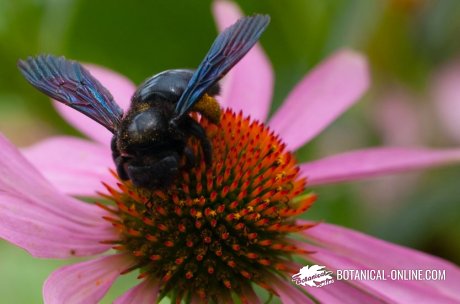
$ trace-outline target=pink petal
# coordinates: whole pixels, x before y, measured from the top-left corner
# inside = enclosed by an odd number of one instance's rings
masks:
[[[127,78],[111,70],[98,66],[89,64],[85,66],[97,80],[98,80],[110,91],[116,102],[122,109],[126,109],[129,107],[131,98],[136,88],[134,84]],[[57,110],[67,121],[84,134],[93,139],[109,147],[112,134],[107,129],[91,119],[77,111],[56,101],[54,103]]]
[[[363,179],[386,174],[390,174],[407,171],[456,163],[460,161],[460,149],[446,149],[442,150],[415,148],[369,148],[371,149],[358,150],[328,157],[300,165],[302,175],[307,177],[309,181],[309,185],[325,184]]]
[[[280,299],[283,304],[291,304],[312,303],[316,303],[310,299],[307,295],[303,293],[297,288],[292,284],[287,282],[287,279],[284,280],[272,274],[267,273],[264,278],[269,280],[271,284],[270,284],[278,294]]]
[[[312,287],[303,287],[307,293],[311,294],[317,300],[321,303],[335,304],[348,304],[363,303],[370,304],[377,303],[381,304],[384,303],[383,299],[370,294],[366,291],[364,291],[352,285],[347,282],[335,280],[331,285],[324,286],[320,288]]]
[[[390,279],[378,281],[352,281],[348,282],[372,294],[379,296],[387,302],[404,303],[414,303],[418,302],[431,303],[458,303],[460,296],[457,289],[460,284],[460,269],[452,263],[433,256],[371,237],[361,233],[333,225],[321,223],[321,224],[308,230],[304,234],[314,245],[297,242],[302,248],[315,251],[315,253],[308,255],[307,259],[325,266],[334,271],[338,269],[355,269],[360,270],[364,269],[385,270],[385,274],[390,274],[391,270],[446,270],[446,281],[394,281]]]
[[[100,208],[68,197],[55,190],[25,159],[14,146],[9,143],[4,137],[0,135],[0,237],[26,250],[35,257],[64,258],[72,256],[86,256],[106,251],[111,246],[100,244],[101,240],[115,239],[116,233],[109,223],[100,218],[107,213]]]
[[[283,104],[270,121],[270,126],[280,134],[289,149],[294,150],[312,139],[359,99],[368,87],[369,83],[368,67],[365,58],[358,53],[348,50],[343,50],[334,54],[318,66],[297,85],[289,95]]]
[[[127,304],[148,303],[156,303],[158,298],[160,285],[158,281],[152,280],[146,280],[132,288],[116,300],[113,304]]]
[[[262,121],[266,121],[270,107],[273,91],[274,76],[270,62],[260,45],[258,43],[228,74],[222,83],[222,91],[219,100],[223,107],[229,107],[237,111],[241,110],[247,115],[251,115],[252,118]],[[244,15],[237,5],[232,2],[220,0],[213,2],[213,11],[219,31],[222,31],[231,25]]]
[[[43,296],[45,304],[78,303],[97,303],[104,296],[123,270],[131,266],[132,261],[124,255],[112,255],[102,257],[81,263],[63,267],[53,272],[46,280],[43,287]]]
[[[460,142],[460,131],[458,123],[460,120],[460,89],[459,85],[460,81],[460,61],[456,62],[450,62],[448,66],[445,67],[436,74],[433,80],[432,94],[434,99],[434,101],[440,116],[440,121],[450,136],[458,142]]]
[[[114,168],[110,149],[103,145],[85,140],[71,137],[53,137],[40,142],[32,146],[22,150],[23,153],[30,162],[58,189],[64,193],[79,196],[94,196],[97,191],[105,191],[101,181],[111,184],[115,184],[115,178],[109,173],[109,168]]]

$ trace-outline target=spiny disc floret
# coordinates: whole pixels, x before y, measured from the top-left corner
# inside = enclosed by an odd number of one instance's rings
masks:
[[[140,278],[161,280],[163,294],[170,293],[176,299],[197,296],[205,300],[220,300],[228,298],[232,292],[243,298],[252,281],[275,294],[263,275],[268,271],[291,272],[287,258],[291,253],[305,253],[290,243],[287,234],[309,228],[304,225],[296,225],[291,217],[305,211],[314,202],[314,195],[307,195],[298,200],[293,200],[305,189],[305,180],[299,177],[299,170],[292,154],[286,151],[285,146],[276,135],[262,124],[228,110],[223,113],[219,127],[202,118],[200,122],[207,132],[213,147],[213,165],[208,169],[202,160],[196,168],[185,168],[170,188],[154,191],[136,188],[129,183],[120,183],[117,190],[107,186],[110,193],[107,197],[116,202],[116,208],[106,207],[115,215],[106,218],[117,228],[120,238],[111,241],[116,249],[134,256],[137,264],[128,270],[141,268]],[[192,138],[189,144],[200,161],[201,155],[199,144]]]

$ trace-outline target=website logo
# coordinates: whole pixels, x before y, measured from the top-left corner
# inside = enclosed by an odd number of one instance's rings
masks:
[[[307,266],[300,269],[298,273],[292,276],[292,281],[296,283],[297,285],[315,287],[322,287],[334,283],[334,280],[332,276],[332,271],[326,271],[325,266],[315,265]]]
[[[446,270],[438,269],[337,269],[334,275],[332,271],[327,271],[326,266],[316,265],[302,267],[299,272],[292,276],[292,282],[298,285],[313,287],[321,287],[332,284],[336,281],[385,281],[389,280],[394,281],[446,281]]]

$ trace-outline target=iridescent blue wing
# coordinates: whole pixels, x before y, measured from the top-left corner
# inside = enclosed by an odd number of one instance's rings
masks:
[[[185,115],[204,94],[207,90],[224,76],[233,66],[239,62],[256,43],[268,25],[270,18],[266,15],[257,15],[249,17],[244,17],[225,30],[217,37],[204,59],[196,70],[176,105],[176,120]]]
[[[42,55],[35,57],[30,57],[24,61],[19,59],[18,66],[21,72],[28,82],[36,88],[50,97],[63,103],[68,106],[73,108],[91,118],[105,127],[113,133],[120,122],[123,114],[121,108],[117,105],[109,91],[80,64],[75,61],[67,60],[63,57],[57,57],[50,55]]]

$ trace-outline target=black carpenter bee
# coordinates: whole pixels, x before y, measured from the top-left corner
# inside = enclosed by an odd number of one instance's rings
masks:
[[[114,100],[109,91],[78,62],[50,55],[43,55],[18,61],[18,67],[28,82],[47,95],[79,111],[107,128],[113,135],[111,147],[113,157],[119,177],[124,180],[130,179],[134,185],[141,187],[155,188],[167,186],[174,180],[179,171],[181,158],[185,157],[187,165],[193,166],[196,158],[187,146],[188,137],[193,136],[199,140],[206,165],[210,165],[212,156],[212,148],[203,128],[189,113],[193,111],[201,114],[215,124],[219,124],[220,114],[220,107],[214,97],[219,91],[218,81],[236,64],[240,61],[255,44],[271,20],[267,15],[256,15],[251,17],[244,17],[221,33],[215,40],[204,59],[195,71],[179,69],[165,71],[153,76],[140,85],[132,97],[129,109],[125,114]]]

